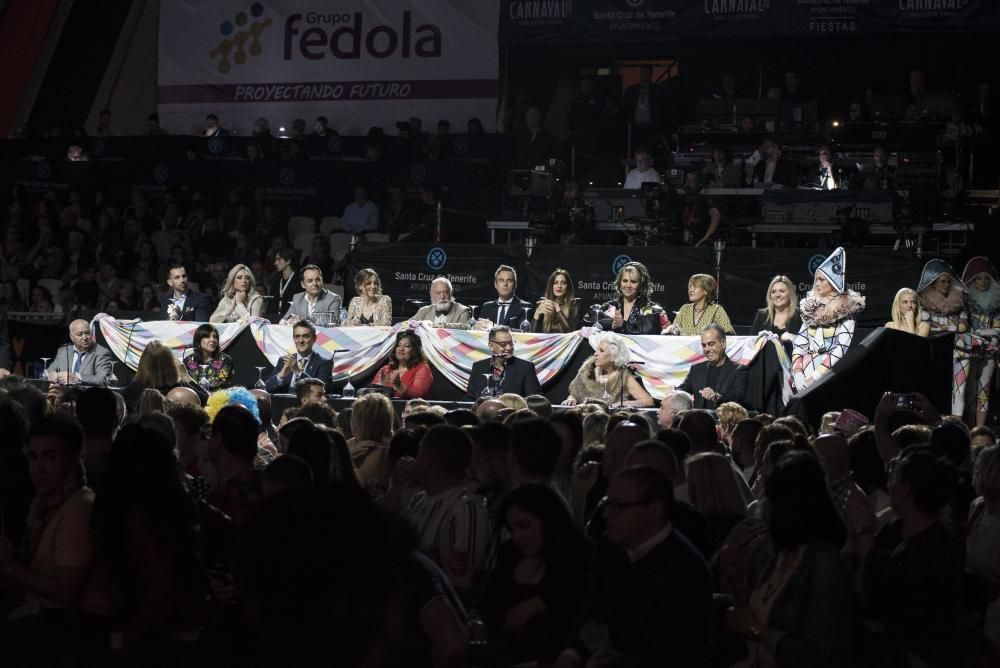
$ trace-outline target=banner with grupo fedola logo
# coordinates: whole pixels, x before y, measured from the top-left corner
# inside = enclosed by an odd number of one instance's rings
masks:
[[[495,116],[498,78],[497,9],[493,2],[394,0],[225,0],[208,4],[192,0],[176,0],[160,3],[158,89],[158,108],[162,125],[177,133],[203,133],[206,114],[215,113],[224,129],[250,135],[256,118],[265,117],[275,135],[282,126],[290,131],[293,119],[303,118],[311,132],[315,117],[324,115],[339,134],[363,135],[374,125],[394,135],[396,123],[415,115],[423,120],[425,131],[444,119],[461,129],[470,117],[478,117],[488,125]]]

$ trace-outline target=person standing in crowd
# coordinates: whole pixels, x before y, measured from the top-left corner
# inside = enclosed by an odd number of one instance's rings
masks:
[[[113,367],[114,359],[109,351],[97,343],[91,332],[90,325],[86,320],[79,319],[71,322],[69,328],[70,343],[59,348],[54,355],[53,360],[47,369],[47,376],[56,383],[64,384],[69,383],[104,384]]]
[[[188,276],[185,266],[177,262],[169,267],[166,282],[170,289],[167,295],[161,299],[160,310],[160,320],[178,320],[202,322],[209,321],[211,310],[210,303],[205,295],[188,287]]]
[[[466,395],[467,400],[476,401],[488,388],[493,397],[505,393],[512,393],[523,397],[539,393],[540,387],[535,366],[532,362],[514,356],[514,341],[511,329],[505,326],[496,326],[489,330],[488,339],[490,356],[473,364]]]
[[[965,305],[965,287],[948,264],[942,260],[934,259],[925,263],[917,288],[921,308],[918,335],[925,336],[941,332],[951,332],[955,333],[954,342],[951,413],[960,417],[966,412],[966,390],[971,368],[971,357],[977,337],[973,336],[971,323]]]
[[[981,349],[980,354],[975,357],[972,371],[976,382],[975,407],[975,426],[985,426],[988,412],[990,390],[1000,348],[1000,286],[996,269],[988,259],[979,255],[968,262],[963,272],[963,282],[967,288],[967,301],[972,329],[975,335],[993,344],[994,350]]]
[[[816,270],[813,288],[800,304],[803,325],[793,343],[792,366],[792,380],[796,391],[802,391],[827,374],[846,353],[851,344],[856,324],[855,317],[865,307],[865,298],[846,286],[846,254],[843,248],[838,247]]]
[[[736,334],[724,308],[716,302],[718,292],[716,280],[708,274],[695,274],[689,279],[688,288],[689,303],[682,306],[677,313],[674,323],[664,330],[663,334],[675,334],[685,336],[696,336],[701,332],[703,327],[709,324],[718,324],[726,334]]]
[[[891,320],[885,323],[884,327],[913,334],[918,334],[918,294],[914,289],[904,287],[897,291],[891,307]]]
[[[339,323],[339,316],[342,303],[342,297],[324,288],[323,273],[320,267],[311,264],[303,267],[301,271],[303,292],[296,293],[288,310],[282,318],[282,324],[288,325],[303,320],[314,322],[326,320],[332,323]]]
[[[328,387],[332,379],[332,360],[325,358],[314,350],[317,335],[315,326],[307,320],[303,319],[294,324],[292,329],[295,351],[281,358],[279,370],[266,380],[266,390],[271,393],[288,392],[295,387],[298,380],[305,378],[314,378],[320,380]]]
[[[798,298],[795,285],[788,276],[778,275],[771,280],[766,293],[766,307],[758,310],[756,314],[750,332],[754,334],[769,332],[777,335],[790,352],[792,342],[800,330],[802,323],[798,307]]]
[[[571,628],[572,622],[586,588],[587,572],[591,547],[573,520],[563,499],[551,487],[536,483],[526,483],[517,487],[505,497],[498,513],[510,537],[499,546],[495,565],[477,607],[492,637],[510,639],[518,660],[555,661]]]
[[[832,668],[852,665],[853,654],[852,639],[852,575],[840,552],[846,537],[846,531],[827,493],[822,469],[814,456],[805,452],[792,452],[784,455],[777,463],[767,483],[766,496],[769,505],[768,532],[775,556],[752,591],[747,605],[729,609],[726,620],[728,629],[746,641],[749,660],[745,665],[787,667],[808,665]]]
[[[213,325],[206,323],[197,328],[193,337],[192,352],[183,362],[189,376],[198,380],[199,386],[205,386],[201,379],[206,379],[210,392],[233,385],[234,363],[230,356],[222,352],[219,333]]]
[[[442,327],[452,329],[468,329],[471,309],[453,299],[453,287],[451,281],[446,277],[436,277],[431,283],[429,294],[431,303],[418,309],[410,321],[425,322],[436,328]]]
[[[422,342],[414,331],[407,329],[396,334],[396,344],[390,355],[389,360],[375,375],[373,383],[393,388],[393,398],[425,398],[429,395],[433,380],[432,372],[422,350]]]
[[[703,327],[700,335],[702,351],[707,360],[691,366],[687,376],[677,389],[690,394],[694,399],[693,408],[716,409],[722,402],[733,402],[738,404],[744,401],[748,384],[748,371],[746,367],[731,360],[726,351],[726,335],[721,326],[711,322]]]
[[[574,297],[574,290],[571,276],[567,270],[558,268],[549,275],[543,298],[538,301],[534,316],[534,322],[533,331],[547,333],[567,333],[579,330],[581,317],[578,299]]]
[[[570,393],[563,405],[571,406],[585,402],[589,399],[601,399],[610,406],[633,407],[650,407],[654,405],[654,401],[640,381],[627,366],[630,354],[628,346],[622,337],[612,332],[602,332],[591,339],[590,344],[596,346],[596,352],[582,364],[569,389]]]
[[[666,657],[672,666],[699,666],[708,655],[712,600],[712,582],[708,566],[699,552],[673,525],[673,491],[671,482],[663,473],[650,467],[638,466],[623,469],[610,480],[605,511],[607,530],[596,546],[580,625],[572,640],[572,646],[560,653],[556,668],[575,668],[587,665],[616,665],[643,668],[662,666]]]
[[[223,287],[221,300],[210,318],[210,322],[215,323],[236,322],[253,318],[260,317],[264,310],[264,300],[261,294],[256,291],[256,281],[252,271],[246,264],[238,264],[230,269]]]
[[[80,457],[84,438],[82,429],[75,419],[67,415],[57,414],[36,419],[31,426],[26,454],[35,494],[28,517],[24,556],[20,556],[6,536],[0,535],[0,583],[21,588],[29,605],[23,609],[29,614],[14,625],[0,642],[0,653],[13,663],[30,658],[29,665],[35,662],[57,664],[64,654],[104,647],[110,634],[111,594],[92,577],[95,557],[90,523],[95,493],[87,486]]]
[[[370,200],[367,186],[359,184],[354,188],[354,200],[345,207],[342,218],[344,229],[354,235],[377,231],[379,223],[379,214],[378,207]]]
[[[468,594],[480,584],[485,571],[492,539],[485,499],[466,490],[466,474],[472,451],[472,442],[468,434],[459,428],[451,425],[436,425],[428,430],[420,442],[414,466],[414,482],[417,489],[404,501],[403,516],[417,532],[422,550],[444,570],[452,584],[462,594]]]
[[[517,281],[517,274],[513,267],[506,265],[500,265],[495,272],[495,280],[494,284],[497,294],[497,299],[486,302],[481,306],[476,326],[480,330],[487,330],[496,325],[508,326],[514,328],[519,328],[522,321],[527,320],[531,304],[516,295]]]
[[[359,271],[355,277],[355,287],[357,294],[349,303],[346,326],[374,326],[387,327],[392,325],[392,302],[389,296],[382,294],[382,288],[380,278],[374,270],[369,268],[364,268]]]
[[[642,262],[630,261],[620,268],[615,280],[615,288],[618,296],[615,301],[605,303],[600,308],[599,323],[603,329],[625,334],[636,334],[649,335],[659,333],[670,325],[669,319],[662,307],[651,299],[653,289],[652,280],[648,270]]]
[[[269,287],[269,293],[275,300],[272,310],[267,312],[286,313],[291,307],[295,292],[294,283],[301,282],[296,280],[298,275],[295,266],[297,257],[294,249],[286,248],[280,248],[274,252],[274,262],[275,272]]]

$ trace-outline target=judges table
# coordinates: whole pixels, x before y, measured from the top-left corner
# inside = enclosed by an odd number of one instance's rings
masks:
[[[328,390],[338,395],[348,378],[356,389],[366,386],[394,349],[396,332],[412,327],[419,338],[435,378],[428,399],[448,402],[463,401],[473,363],[488,357],[487,332],[437,328],[418,322],[405,322],[389,327],[318,327],[315,349],[322,356],[333,357],[333,381]],[[568,394],[568,386],[585,360],[595,351],[589,340],[594,332],[587,328],[567,334],[514,333],[516,356],[534,362],[544,394],[554,403],[561,403]],[[248,321],[218,325],[222,350],[234,358],[236,383],[252,388],[259,377],[266,381],[281,357],[294,350],[291,327],[273,324],[263,318]],[[120,321],[102,314],[93,319],[100,339],[123,364],[118,364],[117,376],[125,382],[125,367],[134,370],[145,347],[155,340],[172,349],[178,357],[188,354],[198,322]],[[627,336],[631,359],[640,363],[637,373],[652,397],[659,399],[684,379],[691,365],[703,361],[699,337]],[[788,363],[783,347],[770,337],[732,336],[727,339],[727,353],[734,360],[750,367],[750,386],[745,404],[752,408],[776,413],[784,405],[783,390],[786,386]]]

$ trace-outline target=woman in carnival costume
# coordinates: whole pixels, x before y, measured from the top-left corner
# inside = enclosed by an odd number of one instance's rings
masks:
[[[1000,348],[1000,283],[996,269],[988,259],[980,255],[969,260],[963,272],[962,281],[968,290],[966,302],[974,334],[982,338],[987,345],[979,348],[982,354],[974,356],[972,371],[976,382],[975,407],[975,420],[978,427],[986,424],[990,389],[997,360],[997,352]]]
[[[836,362],[843,358],[851,343],[856,325],[855,316],[865,308],[865,298],[856,292],[846,288],[846,254],[843,248],[838,247],[816,270],[813,288],[799,305],[803,325],[793,343],[792,364],[792,381],[797,392],[801,391],[815,382],[830,371]]]
[[[952,381],[952,414],[958,416],[964,415],[966,386],[969,379],[973,344],[972,328],[965,305],[965,286],[945,260],[935,259],[925,263],[917,288],[921,308],[918,335],[927,336],[933,333],[953,332],[955,336]]]

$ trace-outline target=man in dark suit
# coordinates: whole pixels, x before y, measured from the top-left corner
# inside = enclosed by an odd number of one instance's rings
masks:
[[[782,158],[779,146],[773,139],[767,139],[762,143],[761,152],[763,159],[756,164],[753,173],[753,186],[757,188],[793,188],[799,186],[800,176],[797,165],[792,161]]]
[[[188,275],[183,263],[174,263],[169,268],[166,281],[171,290],[161,301],[160,320],[172,320],[205,322],[209,321],[213,308],[205,294],[188,289]]]
[[[495,273],[495,286],[498,296],[496,300],[485,302],[481,307],[475,329],[485,330],[497,325],[508,326],[518,330],[522,321],[526,319],[527,311],[532,305],[528,302],[523,300],[516,296],[517,277],[515,269],[507,265],[500,265]]]
[[[297,352],[282,357],[279,370],[266,380],[266,390],[271,393],[288,393],[294,390],[298,379],[313,378],[322,381],[328,388],[332,378],[332,360],[323,357],[313,350],[317,336],[315,326],[307,320],[300,320],[293,327],[293,340]]]
[[[748,382],[748,371],[746,367],[730,360],[726,353],[726,338],[724,328],[712,322],[701,329],[701,344],[706,361],[692,366],[686,378],[677,388],[694,396],[694,408],[713,410],[723,402],[742,403],[746,394]]]
[[[514,344],[511,329],[505,326],[494,326],[489,333],[489,345],[491,357],[477,362],[473,365],[466,396],[468,400],[473,401],[480,397],[489,382],[491,388],[495,389],[494,394],[513,393],[523,397],[538,393],[540,386],[534,364],[513,356]]]
[[[587,665],[627,666],[631,668],[650,668],[664,666],[700,666],[707,662],[712,610],[712,578],[704,558],[672,523],[673,493],[671,481],[661,472],[646,465],[623,469],[610,482],[607,495],[605,536],[598,541],[591,564],[590,579],[580,626],[570,648],[563,651],[556,664],[557,668],[577,668]]]

